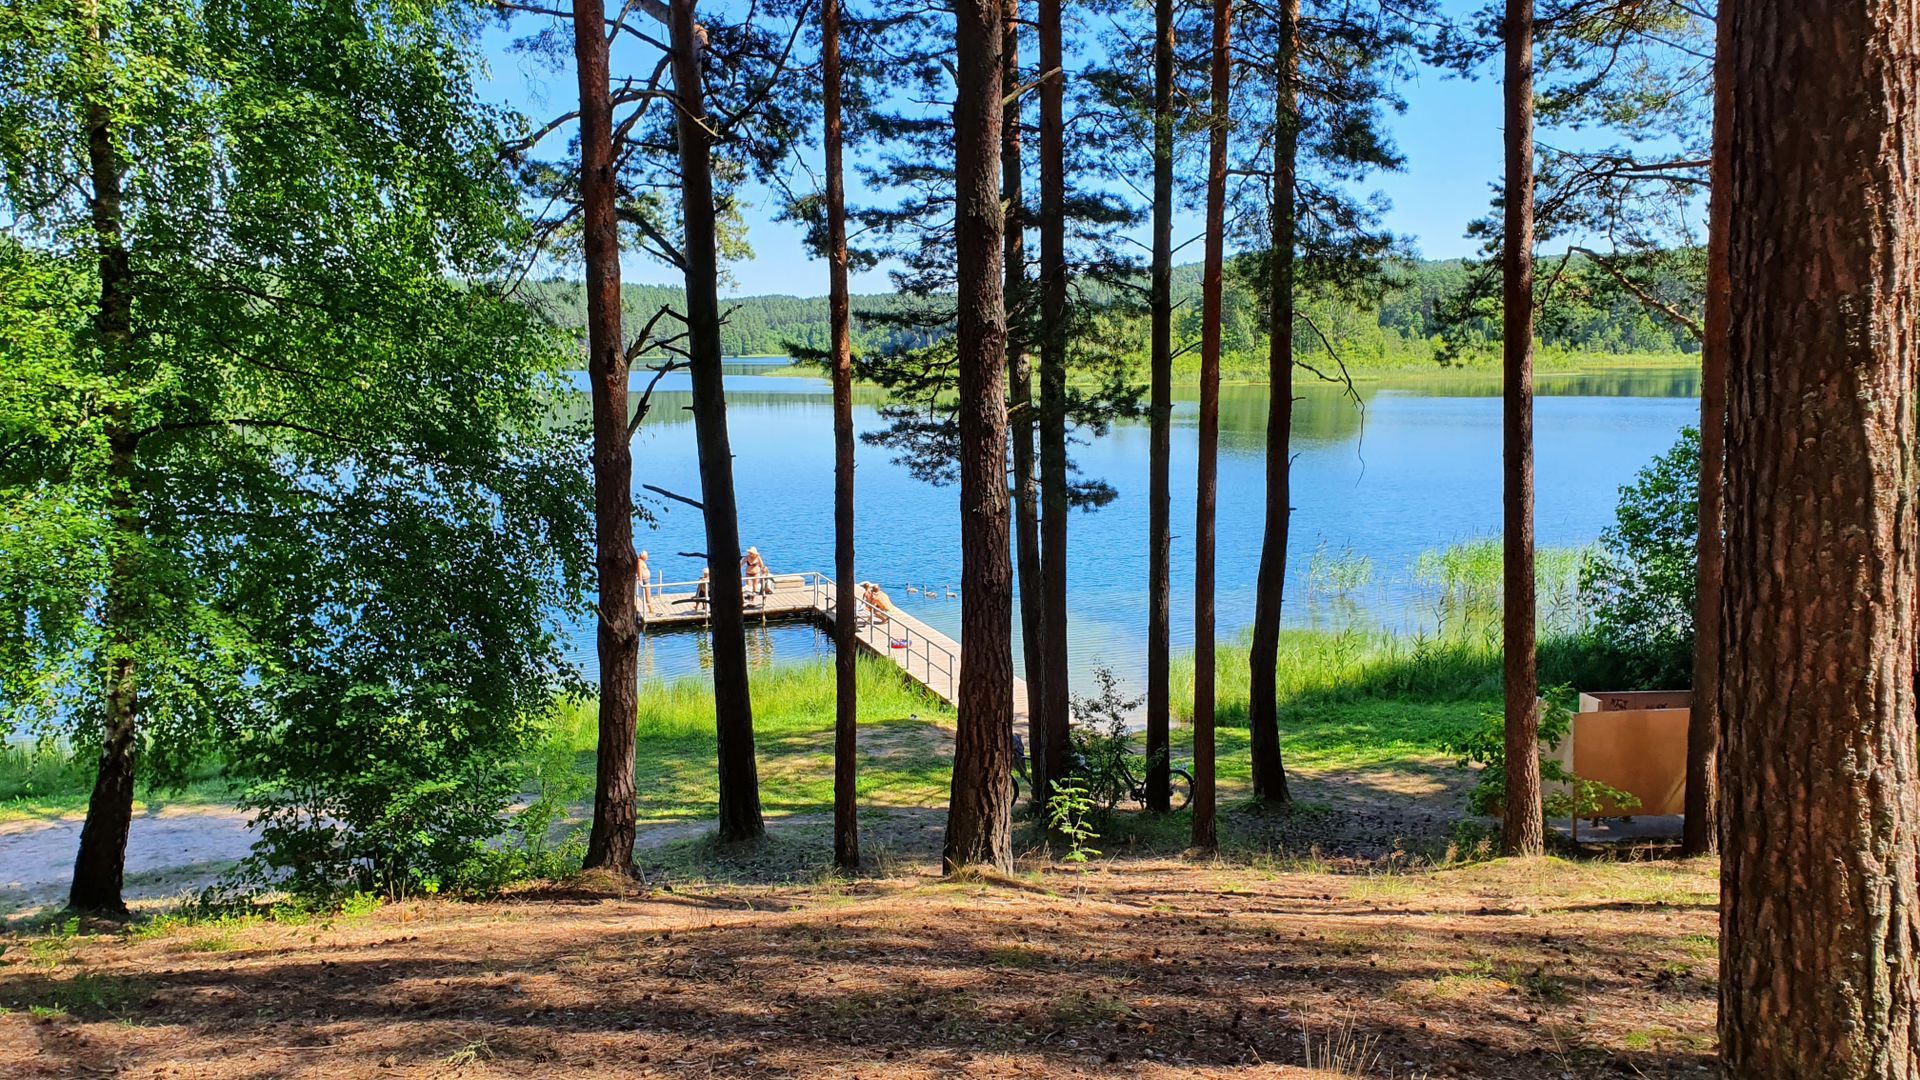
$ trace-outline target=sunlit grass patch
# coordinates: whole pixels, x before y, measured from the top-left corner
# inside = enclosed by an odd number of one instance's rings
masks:
[[[943,802],[950,780],[952,711],[925,691],[907,682],[893,665],[863,656],[857,667],[861,754],[856,784],[863,805],[922,806]],[[763,810],[770,815],[826,813],[832,809],[835,675],[831,662],[773,668],[752,676],[755,744]],[[704,675],[641,686],[636,722],[636,788],[643,818],[655,820],[696,819],[711,816],[717,803],[717,744],[711,679]],[[563,704],[553,737],[574,750],[576,771],[590,776],[595,768],[598,704],[589,700]]]

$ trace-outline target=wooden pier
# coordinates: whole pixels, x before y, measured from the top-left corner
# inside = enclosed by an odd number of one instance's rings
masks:
[[[911,679],[951,706],[957,706],[961,651],[960,643],[896,608],[884,613],[862,612],[857,629],[858,644],[867,653],[890,660]],[[747,596],[745,618],[766,621],[808,621],[832,630],[840,589],[822,574],[774,574],[772,592]],[[706,604],[695,599],[693,582],[655,585],[651,613],[644,601],[641,606],[642,627],[648,630],[705,626],[711,618]],[[1028,694],[1025,680],[1015,678],[1013,691],[1016,731],[1023,728],[1028,718]]]

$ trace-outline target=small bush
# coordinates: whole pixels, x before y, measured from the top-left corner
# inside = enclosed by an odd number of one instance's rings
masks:
[[[1067,862],[1086,862],[1090,856],[1098,856],[1102,852],[1089,846],[1090,842],[1099,838],[1090,821],[1095,806],[1085,786],[1068,780],[1053,786],[1052,794],[1048,801],[1048,815],[1051,828],[1069,841],[1070,849],[1062,859]]]
[[[1089,802],[1091,811],[1103,818],[1110,816],[1120,803],[1132,797],[1133,785],[1130,776],[1132,751],[1127,719],[1139,706],[1142,699],[1124,695],[1112,670],[1101,666],[1093,672],[1099,691],[1089,698],[1074,694],[1071,707],[1076,723],[1071,730],[1071,761],[1068,768],[1084,799]]]
[[[1580,584],[1583,601],[1592,609],[1595,635],[1622,659],[1627,669],[1625,681],[1615,688],[1652,688],[1690,685],[1697,564],[1698,480],[1700,464],[1698,432],[1688,427],[1674,447],[1640,471],[1633,483],[1622,488],[1614,525],[1602,533],[1597,554],[1583,567]]]
[[[1539,722],[1540,770],[1543,789],[1550,785],[1565,785],[1564,790],[1542,793],[1543,813],[1549,817],[1591,816],[1607,803],[1626,810],[1639,806],[1638,798],[1607,785],[1578,777],[1549,755],[1571,733],[1573,691],[1568,686],[1551,689],[1544,695]],[[1467,799],[1470,814],[1489,815],[1505,804],[1507,793],[1505,770],[1505,718],[1501,713],[1484,713],[1480,727],[1462,737],[1445,741],[1442,749],[1459,757],[1458,767],[1481,766],[1479,776]]]

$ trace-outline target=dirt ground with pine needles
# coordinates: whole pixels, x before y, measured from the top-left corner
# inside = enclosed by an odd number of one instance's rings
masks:
[[[1151,857],[1064,867],[1035,862],[1013,877],[938,878],[927,864],[896,866],[888,876],[771,886],[710,879],[626,885],[606,879],[543,887],[481,904],[428,899],[310,918],[166,917],[125,928],[72,922],[0,935],[0,1077],[869,1077],[1698,1077],[1711,1075],[1716,993],[1716,877],[1711,861],[1482,861],[1430,868]]]

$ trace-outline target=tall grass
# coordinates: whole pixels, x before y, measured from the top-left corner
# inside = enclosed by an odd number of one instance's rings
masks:
[[[1350,546],[1334,552],[1323,539],[1317,546],[1309,561],[1308,580],[1310,590],[1340,596],[1362,589],[1374,580],[1374,563],[1370,557],[1356,554]]]
[[[1475,633],[1491,626],[1498,629],[1504,593],[1504,552],[1501,537],[1477,538],[1422,552],[1409,567],[1413,581],[1434,591],[1442,633]],[[1579,589],[1580,573],[1594,551],[1589,547],[1540,547],[1535,554],[1537,605],[1543,626],[1549,630],[1569,632],[1583,629],[1587,620]]]
[[[1499,634],[1428,636],[1406,636],[1358,628],[1339,631],[1286,630],[1281,633],[1276,670],[1277,693],[1283,704],[1309,702],[1320,704],[1370,700],[1433,703],[1499,701],[1504,681]],[[1621,678],[1619,659],[1585,634],[1554,634],[1541,638],[1537,647],[1542,685],[1612,686]],[[1250,676],[1250,634],[1243,634],[1237,642],[1221,646],[1216,657],[1217,723],[1234,727],[1245,723]],[[1172,677],[1177,713],[1191,719],[1193,656],[1176,657]]]
[[[91,783],[91,772],[62,744],[50,738],[27,743],[0,743],[0,803],[22,800],[33,800],[57,796],[80,789]]]

